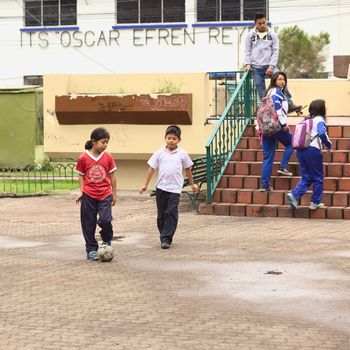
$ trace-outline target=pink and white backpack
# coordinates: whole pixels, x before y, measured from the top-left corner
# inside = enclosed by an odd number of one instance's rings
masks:
[[[295,130],[292,137],[292,146],[294,149],[301,150],[308,148],[313,140],[317,137],[319,137],[317,133],[313,138],[311,135],[312,130],[313,126],[313,117],[310,117],[300,122],[295,126]]]

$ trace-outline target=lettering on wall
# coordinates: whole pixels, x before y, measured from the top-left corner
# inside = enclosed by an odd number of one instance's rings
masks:
[[[32,47],[47,48],[51,45],[57,46],[57,42],[61,47],[74,47],[78,48],[85,47],[99,47],[103,46],[108,47],[129,45],[139,47],[151,45],[168,46],[187,46],[196,45],[199,41],[199,36],[205,40],[211,45],[233,45],[233,36],[235,29],[232,27],[211,27],[204,30],[201,28],[151,28],[127,30],[107,30],[95,31],[91,30],[83,31],[42,31],[20,32],[20,43],[21,47]]]

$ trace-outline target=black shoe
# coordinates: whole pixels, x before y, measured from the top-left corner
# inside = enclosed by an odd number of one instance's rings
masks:
[[[286,169],[280,168],[282,169],[277,170],[277,173],[281,175],[290,176],[291,176],[294,174],[290,172]]]
[[[170,244],[166,242],[162,242],[161,244],[161,248],[164,249],[169,249],[170,248]]]
[[[288,113],[297,112],[297,111],[301,111],[302,107],[302,105],[296,105],[292,102],[291,101],[288,105]]]

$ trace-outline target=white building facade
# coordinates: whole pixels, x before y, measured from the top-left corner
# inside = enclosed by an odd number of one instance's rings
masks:
[[[284,25],[299,24],[297,17],[292,24],[293,16],[287,16],[288,4],[294,1],[283,1],[285,7],[278,7],[279,0],[90,0],[0,0],[0,42],[2,55],[0,70],[0,87],[37,83],[37,78],[45,74],[90,74],[166,72],[202,72],[239,70],[242,66],[242,57],[244,38],[249,29],[254,25],[253,19],[256,12],[269,13],[272,23],[280,28]],[[340,39],[339,22],[337,30],[331,35],[331,39],[337,40],[329,55],[343,54],[344,45],[349,45],[349,41]],[[318,26],[318,30],[331,31],[331,27],[322,28]],[[348,23],[341,16],[344,26]],[[294,14],[300,14],[300,10]]]

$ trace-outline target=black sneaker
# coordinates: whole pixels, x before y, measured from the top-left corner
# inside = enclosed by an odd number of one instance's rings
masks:
[[[301,111],[302,107],[302,105],[296,105],[292,102],[288,104],[288,113],[290,113],[294,112]]]
[[[286,169],[280,169],[276,171],[278,172],[277,173],[281,175],[287,176],[291,176],[294,174],[290,172]]]
[[[161,248],[164,249],[169,249],[170,248],[170,244],[166,242],[162,242],[161,244]]]

